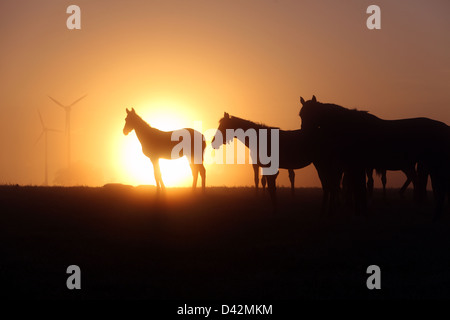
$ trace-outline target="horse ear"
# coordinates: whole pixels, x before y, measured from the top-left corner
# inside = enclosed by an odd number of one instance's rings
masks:
[[[304,101],[303,97],[300,97],[300,101],[303,106],[305,103],[305,99]]]
[[[224,113],[224,118],[229,118],[229,114],[225,112]]]
[[[133,107],[131,111],[133,113],[135,113],[135,111]]]
[[[317,100],[315,96],[316,95],[313,95],[312,100],[314,103],[318,101]]]
[[[127,114],[131,113],[130,112],[127,107],[126,110]]]

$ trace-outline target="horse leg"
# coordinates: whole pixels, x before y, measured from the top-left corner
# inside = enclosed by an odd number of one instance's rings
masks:
[[[435,206],[434,221],[439,220],[440,217],[442,212],[445,199],[446,191],[446,184],[445,177],[444,177],[434,170],[430,170],[430,174],[435,202],[436,202]]]
[[[412,180],[414,187],[414,189],[413,198],[416,203],[421,204],[426,200],[427,196],[427,192],[426,187],[427,189],[428,175],[428,171],[425,167],[425,165],[419,162],[417,165],[417,172],[416,174],[414,169],[414,174],[413,179],[414,177],[416,178]],[[410,171],[409,169],[408,174]]]
[[[410,171],[411,170],[402,170],[405,174],[407,178],[405,182],[399,191],[401,198],[404,198],[404,194],[406,190],[411,183],[414,179],[414,177]],[[417,183],[417,175],[416,177],[416,185]]]
[[[291,195],[294,196],[295,194],[295,173],[293,169],[288,169],[289,174],[289,178],[291,185]]]
[[[264,194],[265,190],[267,182],[267,177],[264,175],[263,174],[261,178],[261,183],[263,188],[263,192]]]
[[[255,185],[256,193],[258,192],[259,182],[259,166],[257,164],[253,164],[252,167],[253,167],[254,175],[254,181]]]
[[[368,196],[372,198],[374,185],[373,172],[373,168],[369,169],[366,169],[367,181],[367,188]]]
[[[199,171],[198,173],[198,170],[197,165],[196,165],[192,163],[190,166],[191,166],[192,176],[193,174],[193,179],[192,190],[195,190],[196,188],[198,176]]]
[[[162,180],[159,163],[159,159],[154,160],[156,161],[152,161],[154,170],[154,174],[157,190],[158,191],[166,189]]]
[[[340,187],[341,182],[342,178],[342,172],[339,170],[332,169],[329,173],[329,180],[327,184],[327,188],[329,197],[328,201],[329,203],[328,214],[331,215],[337,212],[338,211]],[[364,184],[365,182],[365,172],[364,174]]]
[[[346,173],[343,175],[342,182],[342,190],[344,202],[344,206],[347,207],[351,207],[352,201],[351,185],[350,184],[348,173]]]
[[[387,176],[387,170],[382,170],[381,175],[381,180],[383,188],[383,198],[386,199],[386,192]]]
[[[199,169],[198,170],[200,173],[200,175],[202,179],[202,193],[205,193],[206,179],[206,170],[203,164],[198,165]]]
[[[408,177],[407,178],[405,182],[399,191],[400,197],[403,198],[405,197],[404,194],[406,190],[410,184],[412,180],[410,179],[412,178]]]
[[[329,195],[328,213],[330,216],[334,214],[335,212],[336,206],[335,208],[336,192],[335,194],[334,190],[330,190]]]
[[[317,161],[314,165],[318,174],[322,187],[322,204],[320,213],[322,217],[322,215],[324,215],[327,210],[327,205],[329,194],[329,186],[331,182],[330,180],[330,176],[324,173],[326,172],[326,171],[324,167],[321,162],[317,163]]]
[[[265,176],[267,180],[268,187],[268,191],[273,205],[273,213],[276,213],[277,211],[277,207],[276,188],[276,182],[277,174],[273,175],[271,175]]]
[[[365,179],[366,175],[365,170],[360,168],[357,168],[350,171],[351,182],[355,197],[355,206],[356,214],[361,214],[361,213],[365,214],[367,210],[367,198],[366,183]]]
[[[321,215],[324,215],[327,210],[327,206],[330,192],[329,191],[327,187],[323,187],[322,190],[323,188],[322,202]],[[330,211],[329,209],[328,207],[328,211]]]
[[[443,210],[445,205],[445,201],[447,198],[448,204],[448,211],[450,214],[450,169],[449,167],[445,167],[443,170],[442,174],[443,184],[443,198],[442,202]]]
[[[334,190],[334,189],[330,191],[330,196],[329,203],[330,201],[329,208],[329,214],[331,215],[337,212],[338,208],[339,200],[339,194],[338,190]]]

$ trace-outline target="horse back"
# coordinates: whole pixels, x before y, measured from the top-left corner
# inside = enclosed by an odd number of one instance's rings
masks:
[[[299,129],[300,130],[279,130],[279,167],[285,169],[298,169],[303,168],[311,164],[313,158],[311,153],[310,140],[308,140],[303,131]]]
[[[434,161],[437,157],[447,157],[450,150],[450,129],[445,123],[427,118],[411,118],[407,119],[391,120],[378,119],[374,121],[368,120],[362,122],[354,125],[342,125],[342,129],[329,134],[335,139],[336,143],[341,145],[343,157],[347,163],[354,164],[363,163],[367,165],[388,169],[400,169],[408,164],[423,160],[430,160]]]
[[[193,159],[196,149],[196,145],[199,145],[198,150],[201,150],[202,158],[203,161],[203,155],[206,144],[203,134],[191,128],[178,129],[180,130],[168,131],[153,130],[150,134],[146,135],[146,139],[141,143],[144,154],[148,156],[152,161],[160,158],[167,159],[177,159],[186,155],[191,158],[189,160]],[[181,142],[182,146],[178,154],[173,154],[173,151]],[[189,141],[185,141],[186,138]]]
[[[191,128],[185,128],[177,130],[171,132],[171,139],[176,141],[171,141],[172,145],[171,151],[177,144],[182,143],[187,148],[182,149],[178,155],[179,157],[186,156],[188,157],[191,163],[194,163],[194,156],[196,152],[201,152],[201,159],[203,162],[203,156],[206,145],[205,139],[204,135],[200,132]],[[186,138],[189,141],[185,141]]]

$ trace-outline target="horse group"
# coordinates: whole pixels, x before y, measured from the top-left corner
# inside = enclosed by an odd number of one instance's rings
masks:
[[[354,197],[357,212],[363,212],[367,211],[366,169],[371,168],[386,170],[403,170],[414,185],[414,194],[416,201],[422,201],[426,193],[426,185],[429,174],[436,202],[435,209],[435,218],[439,218],[442,212],[446,194],[450,194],[450,128],[444,123],[426,118],[418,118],[394,120],[385,120],[377,117],[365,111],[351,110],[334,104],[319,103],[314,95],[308,102],[301,98],[302,107],[299,114],[302,120],[302,129],[308,136],[321,136],[325,138],[324,145],[331,146],[327,147],[333,160],[336,170],[341,170],[347,177],[349,188]]]
[[[316,169],[323,188],[322,211],[332,212],[336,210],[342,185],[353,202],[357,213],[364,213],[367,209],[367,195],[373,192],[373,171],[375,170],[382,175],[383,189],[386,183],[386,170],[400,170],[404,172],[407,179],[401,190],[402,194],[411,182],[414,187],[414,199],[420,202],[425,198],[427,181],[430,175],[435,201],[435,219],[439,218],[443,209],[446,194],[450,195],[450,127],[444,123],[426,118],[421,118],[394,120],[384,120],[369,113],[328,103],[319,103],[314,95],[309,101],[299,98],[302,105],[299,115],[301,119],[301,130],[279,130],[279,151],[279,169],[288,169],[292,195],[294,191],[295,170],[313,164]],[[127,134],[134,129],[141,143],[144,154],[149,157],[153,164],[157,190],[164,188],[158,162],[159,158],[174,159],[171,151],[178,142],[171,139],[172,132],[163,132],[151,127],[132,110],[127,110],[126,122],[123,132]],[[243,144],[250,148],[248,136],[224,135],[227,129],[255,130],[258,147],[260,138],[261,129],[280,129],[232,116],[225,112],[210,146],[216,149],[237,137]],[[193,163],[194,136],[201,137],[202,145],[202,162],[205,145],[205,139],[201,133],[192,129],[186,128],[190,133],[192,150],[186,154],[181,153],[177,156],[187,155],[190,161],[193,178],[193,189],[196,187],[198,172],[202,178],[202,190],[205,190],[205,169],[203,164]],[[266,183],[275,211],[277,206],[276,187],[277,174],[262,175],[261,181],[264,189]],[[254,179],[256,190],[259,184],[259,168],[268,167],[257,154],[253,160]]]

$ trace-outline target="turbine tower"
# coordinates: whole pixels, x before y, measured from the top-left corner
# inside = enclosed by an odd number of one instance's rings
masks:
[[[45,176],[44,185],[47,186],[48,184],[48,132],[63,132],[60,130],[52,129],[45,126],[45,125],[40,112],[39,113],[39,109],[38,112],[40,120],[42,127],[42,131],[35,143],[36,144],[38,143],[40,139],[44,136],[45,144]]]
[[[72,108],[74,105],[87,96],[88,95],[85,95],[68,105],[64,105],[53,98],[49,96],[47,96],[59,106],[65,110],[66,114],[65,132],[67,137],[67,155],[68,167],[70,167],[71,159],[71,151],[70,122],[70,116]]]

